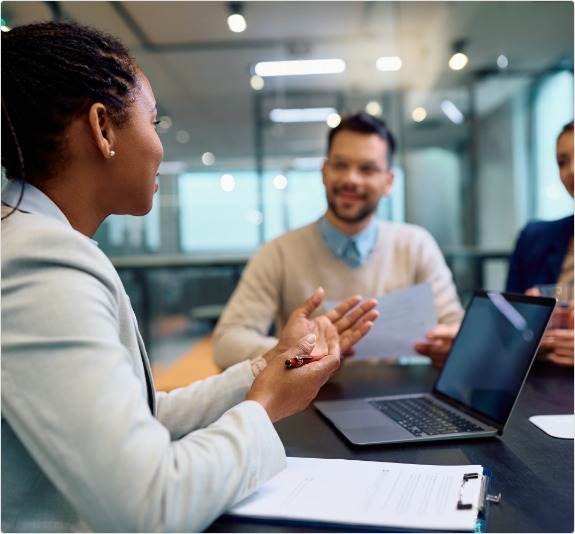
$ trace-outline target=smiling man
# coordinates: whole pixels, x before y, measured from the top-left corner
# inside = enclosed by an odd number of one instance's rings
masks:
[[[376,216],[379,201],[390,193],[394,177],[391,163],[395,147],[394,137],[382,121],[366,113],[347,116],[329,133],[326,159],[322,171],[328,206],[326,213],[319,221],[291,231],[265,244],[250,260],[216,327],[214,334],[214,358],[217,365],[225,368],[241,360],[258,356],[277,343],[277,338],[291,312],[320,286],[324,288],[326,301],[340,301],[356,293],[366,298],[374,298],[423,282],[431,282],[439,324],[454,324],[461,320],[463,312],[450,271],[434,238],[424,229],[415,225],[380,220]],[[269,336],[272,325],[276,328]]]

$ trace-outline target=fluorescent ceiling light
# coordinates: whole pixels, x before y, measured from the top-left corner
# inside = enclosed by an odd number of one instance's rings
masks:
[[[279,123],[308,122],[325,122],[330,115],[337,112],[337,110],[333,108],[315,108],[293,109],[285,109],[277,108],[270,111],[269,117],[272,122]]]
[[[463,123],[464,119],[464,115],[455,105],[452,101],[448,100],[443,100],[440,105],[441,109],[446,116],[455,124],[459,124]]]
[[[292,164],[292,168],[300,170],[308,170],[312,169],[315,170],[320,169],[323,163],[324,159],[323,157],[301,157],[293,159]]]
[[[382,57],[378,58],[376,62],[376,66],[377,70],[382,71],[399,71],[402,67],[402,61],[400,57],[394,56],[387,57]]]
[[[279,76],[302,75],[327,74],[341,73],[345,70],[346,66],[344,61],[340,59],[327,59],[321,60],[296,60],[280,61],[260,62],[255,65],[255,73],[260,76],[264,77]]]

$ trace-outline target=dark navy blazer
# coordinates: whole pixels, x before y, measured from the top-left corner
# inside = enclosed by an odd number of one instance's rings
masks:
[[[510,258],[509,270],[506,287],[507,291],[523,293],[527,289],[539,284],[545,284],[556,283],[561,272],[562,264],[566,255],[570,240],[573,236],[574,220],[573,215],[562,219],[551,221],[533,221],[528,223],[521,232],[518,239],[513,253]]]

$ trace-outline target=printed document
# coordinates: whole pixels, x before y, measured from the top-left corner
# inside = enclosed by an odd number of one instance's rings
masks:
[[[377,307],[379,315],[370,332],[355,345],[354,360],[375,358],[386,359],[417,355],[413,348],[415,342],[424,340],[426,332],[436,326],[437,322],[436,312],[430,283],[422,283],[379,297]],[[333,308],[339,303],[334,301],[325,301],[326,311]]]
[[[483,471],[480,465],[438,466],[350,460],[320,459],[287,457],[288,467],[256,492],[233,507],[228,513],[232,515],[291,521],[321,522],[325,523],[452,531],[474,531],[478,517]]]

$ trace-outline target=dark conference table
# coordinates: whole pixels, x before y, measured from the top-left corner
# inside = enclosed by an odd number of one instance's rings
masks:
[[[537,362],[532,368],[502,437],[446,441],[421,444],[386,445],[361,447],[351,445],[311,406],[302,412],[276,423],[276,427],[289,456],[345,459],[443,465],[480,464],[493,470],[491,494],[501,493],[501,502],[489,505],[487,532],[574,532],[574,441],[550,437],[528,420],[529,416],[573,413],[573,368],[563,368]],[[430,390],[438,372],[430,365],[405,365],[349,360],[335,377],[322,388],[317,400],[337,399]],[[307,523],[268,523],[222,516],[208,528],[206,532],[332,532],[337,530]],[[345,526],[340,531],[351,532],[350,526]]]

